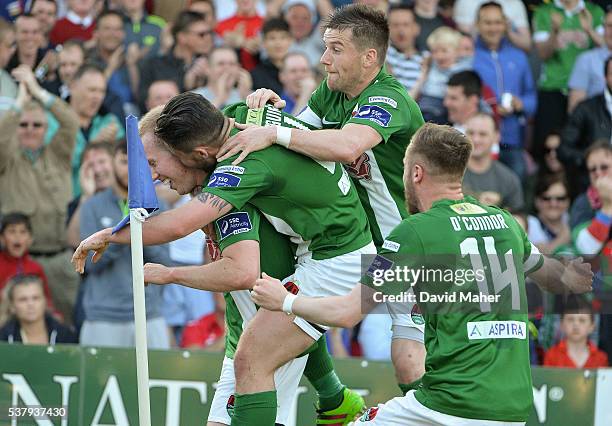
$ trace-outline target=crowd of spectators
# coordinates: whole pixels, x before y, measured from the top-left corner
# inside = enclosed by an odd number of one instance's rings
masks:
[[[318,61],[325,48],[318,25],[331,9],[352,2],[345,0],[176,0],[21,0],[0,2],[0,291],[0,340],[47,344],[77,342],[87,345],[131,346],[134,342],[130,253],[127,247],[110,247],[98,264],[87,264],[85,277],[78,277],[69,262],[73,250],[85,236],[116,223],[126,213],[127,169],[124,121],[128,114],[141,115],[185,90],[195,91],[220,108],[243,99],[258,87],[273,88],[287,103],[286,110],[297,115],[326,74]],[[612,8],[609,1],[557,0],[532,1],[440,0],[361,0],[388,13],[390,40],[386,66],[418,103],[426,120],[452,125],[470,137],[474,145],[463,189],[483,202],[509,209],[524,227],[542,253],[588,257],[597,275],[592,297],[577,304],[529,292],[533,326],[532,359],[535,364],[583,367],[605,366],[612,351],[612,239]],[[146,301],[150,347],[223,347],[223,297],[178,286],[147,286]],[[388,316],[372,314],[353,330],[332,330],[328,341],[336,356],[363,355],[371,359],[389,359]],[[205,236],[200,232],[169,245],[144,248],[145,261],[196,265],[205,262]],[[157,192],[166,209],[187,201],[160,184]]]

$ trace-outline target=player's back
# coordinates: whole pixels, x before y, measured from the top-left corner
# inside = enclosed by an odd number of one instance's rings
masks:
[[[410,245],[409,251],[398,250],[412,268],[423,269],[421,277],[414,289],[420,307],[425,319],[426,370],[422,386],[414,396],[424,405],[434,410],[461,417],[508,421],[525,421],[532,405],[531,377],[528,350],[525,280],[525,272],[538,264],[539,256],[530,256],[532,247],[523,231],[509,213],[501,209],[481,205],[472,197],[458,201],[444,200],[436,202],[429,211],[406,218],[398,228],[402,238],[390,236],[391,241],[404,241]]]

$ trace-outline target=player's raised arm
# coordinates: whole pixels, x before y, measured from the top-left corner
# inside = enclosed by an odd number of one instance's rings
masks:
[[[255,303],[266,309],[276,311],[283,311],[287,313],[292,313],[308,321],[334,327],[350,328],[357,324],[376,304],[374,300],[374,290],[364,285],[357,284],[349,294],[342,296],[336,296],[320,298],[297,296],[289,293],[280,281],[263,273],[262,278],[256,281],[251,294]]]
[[[144,223],[142,229],[143,245],[154,245],[167,243],[183,237],[203,227],[232,209],[232,205],[218,196],[204,192],[187,203],[177,208],[149,218]],[[95,251],[93,261],[96,262],[100,258],[110,243],[129,244],[130,240],[130,231],[127,227],[113,235],[112,228],[107,228],[94,234],[82,241],[72,257],[72,262],[76,270],[80,273],[84,272],[85,261],[90,251]]]

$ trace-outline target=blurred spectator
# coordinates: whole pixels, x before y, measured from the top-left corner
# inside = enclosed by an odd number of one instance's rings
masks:
[[[561,144],[559,148],[559,158],[565,164],[581,191],[585,189],[588,184],[587,174],[584,165],[584,154],[587,148],[595,141],[599,139],[606,139],[611,140],[612,130],[612,56],[604,62],[606,84],[603,93],[581,102],[570,115],[561,134]]]
[[[511,43],[524,51],[529,52],[531,48],[531,36],[525,4],[519,0],[499,0],[495,1],[483,0],[457,0],[455,3],[453,16],[455,22],[460,30],[471,35],[475,32],[475,26],[478,16],[478,10],[485,4],[497,3],[503,8],[504,21],[508,21],[506,25],[507,29],[506,35]]]
[[[70,160],[78,127],[77,117],[67,104],[44,90],[39,86],[31,70],[25,65],[14,70],[13,75],[20,83],[19,93],[14,108],[0,120],[0,192],[2,196],[1,210],[3,214],[14,211],[20,211],[27,215],[32,225],[33,242],[30,254],[34,260],[42,264],[51,288],[54,305],[69,323],[79,278],[70,264],[71,253],[67,248],[63,228],[66,221],[66,208],[71,197]],[[51,112],[60,124],[60,128],[48,144],[43,143],[48,117],[40,104],[50,108]],[[39,102],[28,101],[30,96]]]
[[[568,110],[571,113],[578,104],[587,98],[593,97],[602,93],[606,87],[606,72],[604,64],[609,57],[612,56],[612,8],[610,8],[605,15],[604,24],[604,45],[594,48],[583,53],[578,56],[572,70],[568,84],[569,89]]]
[[[22,3],[18,0],[5,0],[0,3],[0,17],[10,22],[14,22],[17,17],[23,13]]]
[[[164,19],[158,16],[147,14],[144,4],[146,0],[119,0],[120,9],[124,15],[124,21],[125,43],[126,48],[134,43],[138,49],[138,57],[153,57],[158,55],[160,50],[160,40],[162,37],[162,31],[166,27],[166,23]]]
[[[595,328],[594,317],[592,310],[586,307],[567,309],[561,316],[561,328],[565,337],[560,343],[552,347],[546,352],[543,365],[547,367],[588,368],[600,368],[608,366],[608,358],[605,352],[599,350],[595,344],[589,340],[589,335],[592,334]]]
[[[538,107],[535,119],[534,140],[536,144],[541,144],[550,131],[556,128],[561,128],[566,119],[568,102],[567,98],[568,80],[576,59],[579,54],[594,46],[599,46],[603,44],[603,10],[599,7],[590,2],[581,0],[557,0],[550,3],[541,5],[536,8],[533,18],[534,40],[538,55],[543,63],[540,77],[538,81]]]
[[[255,0],[236,0],[237,9],[235,15],[223,20],[217,24],[215,31],[224,39],[225,45],[235,49],[239,49],[239,57],[241,65],[248,71],[253,70],[257,63],[257,56],[261,42],[261,38],[259,33],[262,28],[264,19],[258,15]]]
[[[190,322],[185,326],[180,343],[180,347],[185,348],[200,348],[217,351],[223,350],[225,346],[225,330],[224,326],[225,322],[225,310],[226,304],[223,293],[213,293],[214,303],[214,311],[195,320]],[[231,297],[228,292],[226,297]]]
[[[105,11],[98,17],[94,34],[95,45],[87,54],[87,61],[96,65],[103,69],[107,84],[106,96],[103,104],[106,110],[113,113],[123,122],[124,118],[131,113],[135,114],[139,112],[135,108],[133,93],[137,92],[139,73],[137,64],[140,59],[140,53],[135,43],[127,49],[124,44],[125,36],[123,18],[119,12],[113,11]]]
[[[110,346],[129,347],[134,346],[134,326],[131,254],[129,245],[113,245],[105,251],[104,255],[97,263],[87,262],[85,270],[83,304],[85,319],[80,334],[80,344],[92,346]],[[113,183],[111,187],[93,196],[82,205],[80,215],[80,234],[83,239],[95,232],[118,223],[129,211],[127,204],[128,184],[127,145],[124,141],[116,146],[113,158]],[[166,349],[170,346],[168,331],[161,312],[162,304],[162,286],[147,286],[145,291],[147,322],[147,337],[149,348]],[[166,264],[170,262],[167,246],[147,246],[143,250],[144,261]]]
[[[545,138],[544,145],[544,161],[542,164],[541,174],[547,174],[564,175],[565,173],[564,167],[559,158],[558,150],[561,143],[560,131],[553,131]]]
[[[282,86],[281,97],[286,103],[284,110],[290,114],[297,115],[306,107],[310,97],[317,86],[315,79],[315,75],[309,63],[307,56],[302,53],[294,52],[286,55],[279,76]]]
[[[232,48],[226,47],[220,47],[214,49],[210,56],[208,85],[194,90],[194,91],[207,99],[218,108],[222,108],[227,105],[243,100],[250,94],[252,83],[250,74],[243,68],[239,64],[237,54]]]
[[[70,96],[70,86],[75,74],[84,63],[85,53],[82,42],[77,40],[70,40],[64,43],[62,50],[58,54],[58,65],[56,78],[51,80],[47,79],[43,84],[44,88],[64,100],[68,100]]]
[[[15,34],[12,24],[0,21],[0,117],[8,109],[12,106],[17,95],[17,86],[11,76],[5,69],[7,66],[16,49]]]
[[[193,0],[189,6],[188,10],[200,13],[204,16],[206,22],[210,28],[216,28],[217,22],[214,0]],[[223,40],[218,34],[214,33],[214,45],[218,47],[219,46],[223,45]]]
[[[84,41],[90,40],[93,36],[93,32],[96,24],[94,13],[94,6],[97,0],[67,0],[68,8],[68,12],[64,18],[57,20],[49,36],[51,44],[55,45],[62,44],[66,41],[72,39],[76,39]]]
[[[59,322],[45,310],[46,304],[43,283],[37,275],[18,275],[9,282],[5,290],[6,300],[9,312],[8,322],[0,329],[0,340],[5,341],[11,344],[16,343],[46,345],[54,345],[58,343],[77,343],[77,337],[73,330],[65,326]],[[0,325],[4,323],[0,317]]]
[[[501,130],[500,155],[499,159],[510,168],[522,179],[526,176],[526,166],[524,158],[523,145],[526,118],[530,117],[535,113],[537,97],[532,74],[527,56],[524,52],[513,46],[505,36],[507,32],[507,25],[501,5],[493,1],[482,5],[478,11],[477,24],[478,35],[474,60],[474,69],[479,75],[484,83],[493,89],[498,101],[498,111],[502,117],[500,125]]]
[[[263,46],[266,56],[251,72],[253,84],[253,89],[266,88],[273,90],[276,93],[282,93],[282,85],[279,79],[279,72],[292,41],[287,22],[280,18],[274,18],[265,21],[262,29],[263,35]]]
[[[314,0],[287,0],[282,9],[286,20],[289,26],[289,30],[294,41],[289,51],[300,51],[306,54],[309,59],[311,67],[314,67],[318,65],[325,47],[321,36],[316,25],[316,8]]]
[[[419,51],[424,51],[432,48],[431,47],[428,41],[429,36],[437,29],[444,26],[449,26],[454,27],[454,23],[443,18],[439,13],[439,0],[414,0],[414,9],[416,20],[419,26],[420,30],[416,40],[416,46]]]
[[[571,243],[571,234],[569,226],[569,216],[568,211],[570,204],[569,192],[567,184],[563,179],[558,176],[552,175],[541,176],[536,185],[535,196],[535,206],[537,215],[528,215],[528,233],[529,239],[543,254],[555,254],[558,250]]]
[[[601,315],[600,328],[600,347],[612,356],[612,315],[608,314],[612,311],[612,256],[612,147],[608,138],[594,143],[587,150],[585,157],[586,164],[590,180],[590,187],[574,201],[570,211],[570,223],[574,245],[578,254],[586,256],[593,256],[594,271],[597,277],[594,286],[594,291],[602,306],[601,311],[608,315]]]
[[[473,148],[463,182],[466,193],[474,195],[481,202],[488,205],[495,205],[509,210],[513,212],[521,212],[524,208],[523,192],[518,176],[506,166],[491,157],[491,147],[500,140],[500,135],[495,121],[492,116],[480,112],[466,121],[466,136],[473,142]]]
[[[27,216],[21,213],[8,213],[2,217],[0,229],[0,242],[2,249],[0,252],[0,292],[5,286],[10,279],[17,275],[24,274],[33,275],[38,277],[42,281],[48,306],[52,310],[54,310],[50,290],[49,290],[47,278],[41,265],[30,258],[29,254],[29,250],[32,244],[32,231],[30,222]],[[2,300],[2,292],[0,294],[0,300]]]
[[[176,82],[171,80],[159,80],[154,82],[150,85],[145,103],[147,112],[157,106],[166,104],[172,98],[180,93]]]
[[[458,48],[461,37],[460,33],[448,27],[440,27],[431,33],[427,41],[431,54],[431,65],[422,65],[429,68],[426,72],[427,76],[420,93],[415,93],[415,99],[417,99],[425,120],[443,124],[447,122],[447,113],[444,107],[443,102],[444,97],[447,90],[447,83],[450,76],[455,73],[461,71],[471,68],[471,58],[460,59],[458,55]]]
[[[473,71],[461,71],[451,76],[448,82],[447,89],[444,99],[444,106],[447,110],[448,114],[448,120],[455,129],[465,133],[465,125],[468,119],[476,115],[481,109],[481,99],[482,85],[480,77]]]
[[[390,8],[388,13],[389,35],[390,42],[386,58],[387,63],[390,67],[390,70],[395,77],[406,89],[413,98],[414,96],[413,87],[419,83],[422,85],[426,76],[422,71],[423,55],[417,50],[415,42],[417,35],[419,34],[420,28],[416,21],[413,9],[404,5],[395,5]]]
[[[80,209],[84,202],[97,193],[108,188],[112,185],[114,177],[113,178],[112,160],[114,148],[113,144],[106,142],[91,144],[86,146],[82,156],[82,162],[79,173],[79,180],[81,191],[80,195],[74,198],[68,206],[67,223],[67,241],[70,247],[76,248],[81,241],[80,236]]]
[[[33,0],[31,4],[30,13],[39,21],[42,34],[42,41],[40,46],[43,48],[47,48],[51,47],[50,42],[50,33],[56,23],[57,17],[57,4],[55,0]]]
[[[181,90],[191,90],[198,86],[198,80],[204,81],[207,74],[207,62],[205,56],[209,54],[213,46],[213,32],[202,15],[196,12],[184,11],[179,14],[172,25],[173,46],[169,52],[162,56],[147,58],[139,63],[140,77],[138,95],[140,104],[144,104],[149,86],[156,80],[174,80]]]
[[[16,39],[17,49],[13,55],[6,68],[10,72],[21,64],[27,65],[31,69],[35,69],[38,64],[42,61],[45,56],[45,50],[41,49],[42,33],[39,21],[33,15],[23,15],[18,17],[15,23]]]
[[[475,42],[472,36],[468,34],[461,33],[461,38],[459,48],[459,58],[469,58],[474,56],[475,50]]]
[[[69,104],[78,116],[80,129],[77,134],[77,140],[72,157],[72,176],[73,194],[76,198],[80,193],[79,171],[81,164],[83,151],[89,143],[112,142],[120,140],[125,136],[124,127],[115,115],[110,113],[103,113],[100,109],[106,93],[106,81],[103,71],[94,65],[85,64],[77,72],[70,86],[71,95]]]

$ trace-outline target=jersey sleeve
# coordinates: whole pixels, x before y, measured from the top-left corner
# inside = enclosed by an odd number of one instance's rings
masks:
[[[251,240],[260,242],[259,229],[261,216],[258,210],[249,204],[245,204],[242,209],[234,209],[229,213],[217,219],[214,224],[216,233],[217,241],[221,253],[228,247],[237,242]]]
[[[523,243],[524,250],[523,261],[523,269],[525,276],[541,268],[544,262],[544,256],[534,244],[529,240],[527,235],[523,229],[520,225],[516,224],[520,230]]]
[[[399,225],[394,228],[384,241],[378,253],[371,261],[366,271],[361,278],[361,283],[376,290],[381,291],[388,294],[401,292],[406,290],[404,283],[383,279],[383,274],[387,271],[392,271],[399,267],[418,268],[420,262],[423,258],[424,249],[419,236],[414,226],[405,219]]]
[[[273,174],[266,164],[258,158],[262,154],[254,153],[248,157],[238,166],[230,165],[236,156],[219,163],[211,175],[207,185],[203,191],[217,196],[228,202],[236,209],[242,209],[245,204],[257,194],[271,188],[274,182]]]
[[[369,126],[378,132],[382,138],[383,142],[387,142],[392,135],[398,131],[404,130],[406,126],[411,120],[411,109],[406,97],[401,95],[394,89],[374,84],[366,89],[359,97],[358,103],[359,107],[357,111],[347,123],[363,125]]]

